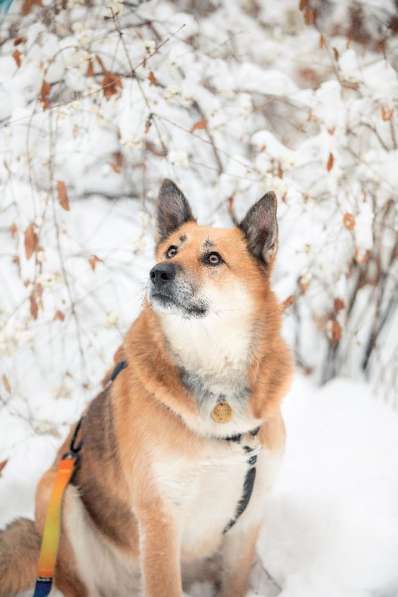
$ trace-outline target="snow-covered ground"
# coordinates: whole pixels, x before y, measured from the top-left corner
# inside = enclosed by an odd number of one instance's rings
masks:
[[[343,597],[398,596],[398,416],[381,402],[374,399],[366,385],[336,378],[320,390],[298,378],[286,402],[285,413],[288,433],[286,458],[280,479],[270,504],[259,549],[260,558],[282,587],[284,597]]]
[[[336,379],[320,389],[298,374],[291,391],[285,401],[284,414],[287,427],[287,451],[281,473],[268,504],[263,531],[258,546],[258,562],[253,570],[251,596],[282,597],[398,597],[398,415],[381,401],[374,399],[367,385],[343,379]],[[18,515],[32,516],[35,481],[54,456],[57,440],[43,436],[30,438],[16,448],[12,459],[3,472],[0,484],[0,526]],[[192,597],[207,597],[211,595],[206,585],[197,585],[192,592]],[[7,422],[2,421],[0,432],[2,438]],[[263,564],[272,580],[264,571]]]

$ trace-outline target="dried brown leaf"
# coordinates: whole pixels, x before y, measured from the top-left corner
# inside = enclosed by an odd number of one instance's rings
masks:
[[[1,475],[1,474],[3,470],[7,464],[8,463],[8,459],[6,459],[1,461],[0,462],[0,477]]]
[[[41,301],[43,295],[43,291],[44,289],[41,283],[39,282],[38,284],[37,282],[34,288],[35,296]]]
[[[306,274],[299,276],[297,283],[302,294],[305,294],[307,291],[309,287],[310,283],[310,278]]]
[[[14,59],[18,68],[20,68],[22,61],[22,53],[17,49],[13,52],[12,56]]]
[[[327,171],[330,172],[332,169],[334,165],[334,157],[333,153],[330,152],[328,158],[326,166]]]
[[[102,88],[104,96],[108,99],[114,95],[118,94],[123,85],[120,76],[114,74],[108,71],[106,71],[103,78],[102,83]]]
[[[111,163],[112,170],[116,173],[120,173],[122,170],[124,161],[123,154],[119,151],[113,153],[113,159]]]
[[[36,320],[38,316],[39,306],[35,295],[33,291],[29,298],[30,302],[30,312],[33,319]]]
[[[345,307],[345,302],[340,298],[335,298],[334,301],[334,308],[335,312],[338,312],[344,309]]]
[[[158,85],[158,81],[153,71],[150,71],[148,75],[148,80],[151,86],[152,85]]]
[[[352,231],[355,227],[356,223],[354,215],[352,213],[346,212],[343,216],[343,223],[344,227],[350,231]]]
[[[295,299],[294,295],[290,295],[283,301],[282,306],[283,311],[287,310],[290,307],[295,303]]]
[[[314,68],[308,67],[303,67],[298,69],[298,73],[302,79],[303,79],[312,86],[314,87],[318,87],[320,82],[320,78],[319,74]]]
[[[207,127],[207,120],[205,119],[201,119],[195,123],[191,129],[191,133],[195,131],[196,130],[206,129]]]
[[[327,326],[326,329],[328,337],[332,345],[337,345],[340,340],[342,336],[342,330],[341,326],[338,321],[334,320],[336,319],[332,319],[327,322]]]
[[[377,51],[383,54],[384,54],[384,58],[386,59],[386,39],[383,39],[378,42],[376,46]]]
[[[64,313],[60,310],[57,310],[54,315],[53,320],[54,321],[64,321],[65,317]]]
[[[28,260],[32,257],[33,253],[38,250],[38,238],[35,225],[32,222],[25,231],[24,238],[25,255]]]
[[[236,214],[235,207],[235,197],[232,195],[227,198],[227,206],[228,212],[234,225],[238,226],[239,222],[239,221]]]
[[[43,80],[40,92],[39,98],[44,110],[48,109],[50,105],[49,96],[51,89],[51,85],[47,81]]]
[[[64,181],[57,181],[57,189],[58,199],[61,206],[64,210],[69,211],[70,211],[70,207],[67,189]]]
[[[98,262],[99,263],[104,261],[96,255],[92,255],[89,259],[89,263],[93,271],[95,271]]]
[[[88,62],[86,74],[87,77],[93,77],[94,75],[94,63],[92,58],[90,57],[88,60]]]
[[[8,378],[6,374],[4,373],[2,376],[2,380],[4,387],[8,394],[11,394],[12,390],[11,385]]]
[[[303,15],[304,13],[304,20],[307,26],[308,25],[313,25],[315,22],[315,10],[312,9],[308,7],[307,6],[304,10]]]
[[[13,238],[15,238],[17,234],[18,230],[16,223],[15,222],[10,225],[9,230],[12,237]]]
[[[42,5],[42,1],[40,0],[24,0],[21,10],[21,14],[26,17],[32,10],[34,5],[41,7]]]
[[[381,109],[381,114],[382,120],[386,122],[391,120],[393,115],[393,108],[392,108],[388,106],[382,106]]]

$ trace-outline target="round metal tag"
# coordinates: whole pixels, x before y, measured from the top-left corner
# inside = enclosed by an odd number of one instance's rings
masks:
[[[217,423],[226,423],[230,421],[232,417],[233,413],[231,406],[225,401],[220,401],[222,402],[217,403],[211,412],[211,416],[213,420]]]

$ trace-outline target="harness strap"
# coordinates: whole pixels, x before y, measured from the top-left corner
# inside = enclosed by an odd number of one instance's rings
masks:
[[[234,517],[228,522],[223,531],[225,535],[236,523],[239,518],[246,509],[250,501],[253,492],[256,475],[256,471],[257,455],[255,454],[248,458],[247,462],[249,466],[245,476],[242,496],[238,503]],[[227,438],[225,438],[229,441],[240,443],[242,436],[241,434]],[[255,450],[247,445],[242,446],[244,451],[249,454]],[[248,433],[254,437],[258,434],[260,427],[258,427]]]
[[[125,361],[120,361],[115,367],[110,377],[110,382],[113,382],[121,371],[127,367],[128,365],[127,361],[123,360]]]

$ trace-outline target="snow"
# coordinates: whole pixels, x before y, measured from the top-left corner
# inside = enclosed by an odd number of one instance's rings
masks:
[[[301,379],[297,379],[293,390],[286,401],[287,447],[285,463],[267,511],[264,528],[259,546],[259,555],[267,569],[283,588],[282,597],[313,597],[338,595],[342,597],[368,597],[378,594],[398,595],[398,569],[396,564],[398,552],[398,416],[382,402],[375,400],[366,385],[343,379],[335,379],[320,390],[310,386]]]

